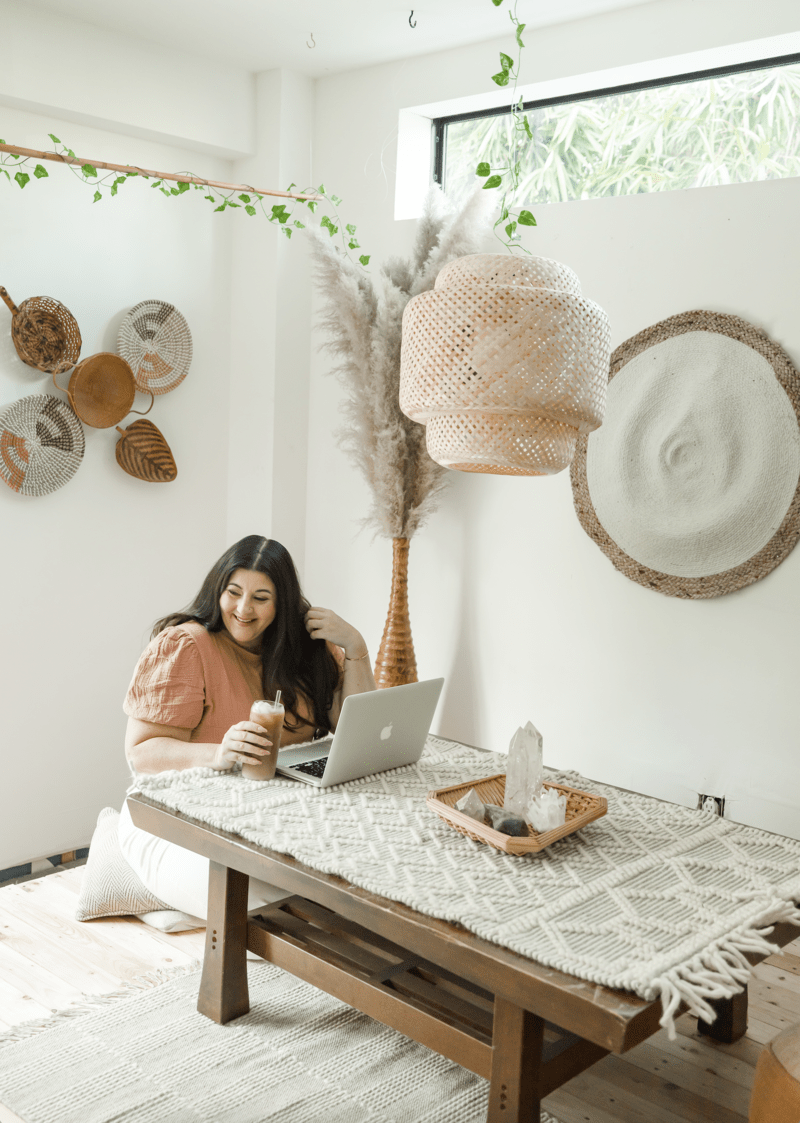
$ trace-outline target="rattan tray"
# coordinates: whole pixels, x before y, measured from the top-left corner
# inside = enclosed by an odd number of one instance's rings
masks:
[[[528,825],[528,837],[506,835],[478,822],[454,806],[473,787],[482,802],[503,806],[506,774],[499,774],[428,792],[427,806],[458,831],[477,841],[485,842],[509,854],[520,855],[537,852],[607,813],[607,799],[562,785],[545,783],[544,787],[552,787],[567,795],[566,821],[562,826],[540,834]]]

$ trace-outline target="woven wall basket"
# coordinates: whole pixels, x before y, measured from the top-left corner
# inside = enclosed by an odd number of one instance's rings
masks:
[[[151,391],[151,404],[146,411],[133,411],[131,407],[135,398],[136,386],[130,366],[122,357],[110,352],[101,352],[88,357],[78,364],[71,374],[66,392],[73,410],[84,423],[94,428],[108,428],[116,425],[130,413],[148,413],[155,401]],[[56,388],[61,389],[53,374],[53,381]]]
[[[73,367],[79,358],[82,342],[77,322],[69,310],[56,299],[46,296],[31,297],[16,306],[4,287],[0,286],[0,296],[12,314],[12,339],[20,359],[29,366],[47,373],[60,373]]]
[[[611,356],[607,414],[600,432],[579,438],[571,470],[574,504],[582,527],[622,574],[648,588],[677,598],[708,598],[732,592],[759,580],[783,561],[800,537],[800,376],[785,352],[759,329],[739,317],[706,311],[689,311],[657,323],[623,343]]]
[[[52,395],[43,394],[26,396],[0,411],[0,477],[13,490],[23,495],[40,497],[59,489],[71,479],[82,462],[85,445],[83,429],[78,419],[68,404]]]
[[[120,467],[130,475],[148,482],[173,482],[177,476],[177,467],[170,448],[160,431],[154,424],[145,418],[134,422],[126,429],[117,426],[117,430],[122,434],[116,445],[116,458]]]
[[[587,433],[600,426],[604,409],[610,345],[609,321],[602,309],[582,296],[577,276],[568,267],[544,258],[496,254],[464,256],[440,271],[433,291],[420,294],[407,303],[403,318],[400,393],[400,407],[413,420],[426,425],[427,448],[432,458],[443,466],[466,471],[511,475],[554,474],[569,466],[579,433]]]
[[[188,372],[192,357],[192,339],[186,320],[172,304],[157,300],[146,300],[136,305],[123,319],[118,336],[118,353],[130,364],[138,389],[158,395],[169,392],[180,384]]]

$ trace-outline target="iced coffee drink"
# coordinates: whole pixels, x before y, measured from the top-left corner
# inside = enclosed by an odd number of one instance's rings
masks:
[[[277,698],[276,701],[258,700],[252,703],[249,720],[262,726],[266,737],[271,741],[271,746],[258,763],[243,763],[241,772],[247,779],[268,780],[274,777],[276,768],[284,715],[284,707]]]

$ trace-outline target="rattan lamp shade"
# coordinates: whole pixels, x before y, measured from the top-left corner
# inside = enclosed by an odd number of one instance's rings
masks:
[[[570,268],[549,259],[503,255],[465,255],[440,271],[434,289],[410,300],[404,312],[399,404],[408,417],[427,426],[427,447],[432,458],[445,467],[466,471],[511,475],[550,475],[565,469],[572,460],[578,435],[596,429],[602,423],[610,358],[609,319],[600,307],[582,296],[578,279]]]

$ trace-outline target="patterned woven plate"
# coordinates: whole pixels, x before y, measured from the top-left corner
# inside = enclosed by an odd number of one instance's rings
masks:
[[[192,337],[185,319],[173,305],[163,301],[152,299],[141,302],[132,308],[122,321],[118,337],[118,354],[130,364],[138,389],[158,395],[168,393],[180,384],[188,372],[192,357]]]
[[[497,774],[486,778],[467,782],[430,792],[425,804],[455,829],[476,841],[484,842],[509,854],[520,855],[537,852],[606,814],[608,802],[605,798],[565,786],[545,783],[544,787],[553,788],[567,796],[566,822],[561,826],[540,834],[528,824],[528,837],[509,836],[481,823],[457,809],[455,805],[472,787],[482,802],[503,806],[506,774]]]
[[[43,394],[24,397],[0,411],[0,478],[13,490],[23,495],[40,497],[57,490],[69,481],[78,469],[84,455],[85,443],[83,428],[68,403],[51,395]]]

